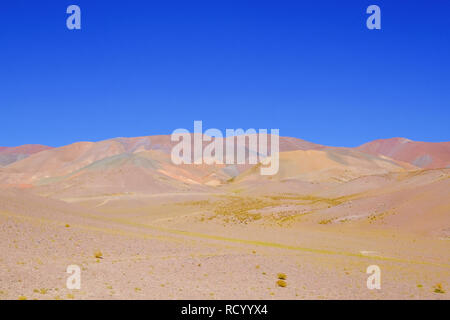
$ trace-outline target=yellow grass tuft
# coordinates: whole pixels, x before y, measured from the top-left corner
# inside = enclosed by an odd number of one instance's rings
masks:
[[[25,296],[20,296],[19,295],[18,300],[27,300],[27,297]]]
[[[441,283],[439,283],[435,285],[434,288],[434,292],[437,293],[441,293],[441,294],[445,293],[445,292]]]
[[[328,224],[332,222],[334,220],[332,219],[325,219],[320,221],[319,220],[319,224]]]
[[[287,286],[287,282],[283,280],[279,280],[276,282],[279,287],[285,287]]]
[[[98,251],[94,252],[94,257],[98,259],[102,259],[103,254],[102,253],[101,251]]]
[[[285,280],[287,279],[287,275],[283,273],[278,273],[277,278],[281,280]]]
[[[49,289],[43,288],[39,289],[34,289],[33,292],[36,293],[45,294],[49,291],[47,290]]]

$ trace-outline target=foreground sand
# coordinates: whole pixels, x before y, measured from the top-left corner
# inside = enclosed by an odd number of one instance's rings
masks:
[[[308,199],[292,204],[299,199],[282,199],[275,203],[259,205],[262,197],[225,193],[207,194],[197,193],[146,195],[114,195],[56,200],[21,192],[4,191],[0,197],[0,299],[268,299],[449,299],[450,275],[450,254],[448,237],[401,231],[379,224],[371,225],[371,218],[348,223],[329,223],[318,216],[320,223],[307,215],[281,213],[308,209],[320,211],[321,201]],[[381,290],[368,290],[366,284],[367,278],[366,269],[369,265],[379,265],[382,273]],[[78,264],[82,269],[80,290],[66,289],[67,265]],[[287,274],[287,287],[280,287],[276,284],[278,272]],[[245,212],[229,214],[222,209],[233,207],[246,208]],[[96,251],[102,251],[101,259],[94,256]],[[353,200],[355,207],[359,201]]]

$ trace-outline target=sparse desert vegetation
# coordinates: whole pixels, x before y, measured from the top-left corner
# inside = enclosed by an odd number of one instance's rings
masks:
[[[277,276],[278,279],[282,280],[286,280],[287,278],[286,274],[282,273],[278,273]]]
[[[437,293],[441,293],[441,294],[445,293],[445,292],[441,283],[439,283],[435,285],[434,288],[434,292]]]

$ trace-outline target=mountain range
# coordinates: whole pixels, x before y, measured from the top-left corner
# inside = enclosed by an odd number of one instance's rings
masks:
[[[253,181],[283,181],[292,180],[321,183],[337,181],[345,182],[362,176],[442,168],[450,168],[450,142],[433,143],[429,142],[417,142],[402,138],[396,138],[372,141],[355,148],[325,146],[290,137],[280,137],[280,170],[275,176],[261,177],[256,169],[259,165],[176,165],[171,162],[170,153],[174,144],[167,135],[130,138],[117,138],[96,142],[79,142],[57,148],[40,145],[27,145],[10,148],[0,148],[0,185],[24,188],[31,188],[42,194],[75,194],[79,195],[132,192],[155,193],[174,191],[208,190],[233,183],[249,183]]]
[[[175,143],[167,135],[130,138],[118,138],[95,142],[80,142],[56,148],[34,145],[0,149],[0,270],[0,299],[35,299],[174,298],[187,299],[200,298],[305,299],[309,298],[400,299],[448,299],[450,220],[450,142],[435,143],[417,142],[401,138],[372,141],[356,148],[326,146],[291,137],[279,137],[279,171],[274,175],[260,175],[260,164],[224,165],[190,164],[174,165],[170,153]],[[82,266],[83,290],[69,290],[66,286],[66,267],[73,264]],[[372,264],[382,268],[383,290],[368,291],[366,269]],[[288,274],[286,287],[277,285],[280,272]],[[246,145],[247,153],[258,152]]]

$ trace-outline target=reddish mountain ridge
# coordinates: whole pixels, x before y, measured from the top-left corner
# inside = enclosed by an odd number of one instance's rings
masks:
[[[129,138],[117,138],[96,142],[80,142],[57,148],[32,145],[3,149],[0,153],[0,159],[7,163],[0,171],[0,186],[26,186],[39,188],[47,194],[59,192],[91,194],[105,192],[157,192],[177,190],[198,190],[225,184],[229,181],[261,181],[258,167],[250,164],[240,165],[184,165],[178,166],[172,163],[170,155],[172,147],[179,142],[171,142],[170,135]],[[373,141],[356,148],[345,148],[329,147],[290,137],[280,137],[280,173],[270,179],[284,181],[288,179],[297,181],[322,182],[342,182],[366,175],[434,168],[444,168],[450,165],[450,142],[440,143],[415,142],[400,138]],[[246,148],[250,152],[259,152],[251,149],[247,142]],[[204,142],[204,147],[211,142]],[[255,176],[253,171],[259,173]]]
[[[441,142],[437,143],[414,141],[403,138],[392,138],[390,139],[383,139],[371,141],[356,148],[357,150],[374,155],[383,155],[393,159],[409,163],[418,167],[427,169],[440,168],[448,168],[450,165],[450,142]]]
[[[5,166],[10,164],[28,157],[29,156],[36,153],[47,150],[52,149],[52,147],[36,144],[29,144],[16,147],[0,147],[0,166]]]

